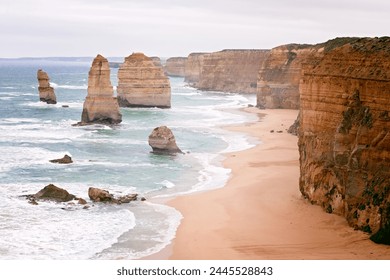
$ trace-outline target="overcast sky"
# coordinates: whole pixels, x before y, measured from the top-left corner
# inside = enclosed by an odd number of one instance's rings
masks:
[[[138,50],[149,56],[169,57],[174,56],[186,56],[192,52],[208,52],[226,49],[265,49],[288,43],[317,43],[341,36],[390,36],[390,0],[333,0],[325,1],[299,0],[143,0],[0,0],[0,57],[51,56],[95,56],[98,52],[105,56],[126,56]]]

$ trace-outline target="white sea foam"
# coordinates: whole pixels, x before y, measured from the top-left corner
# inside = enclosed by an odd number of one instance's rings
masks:
[[[236,152],[249,149],[255,146],[259,143],[258,141],[244,134],[232,133],[226,133],[225,131],[225,136],[221,136],[222,139],[227,143],[228,143],[228,147],[221,152],[224,153],[229,153]]]
[[[0,130],[2,130],[2,136],[0,140],[15,143],[66,143],[91,133],[89,131],[80,129],[72,129],[74,128],[70,125],[77,122],[74,120],[63,120],[58,123],[54,123],[49,120],[40,122],[33,119],[6,118],[0,126]]]
[[[62,158],[65,154],[72,155],[67,151],[53,152],[43,148],[33,147],[2,146],[0,146],[0,154],[2,155],[2,159],[0,162],[0,172],[4,173],[11,170],[15,168],[21,169],[33,166],[40,166],[49,164],[49,160],[58,158]]]
[[[31,205],[23,198],[18,197],[18,191],[23,188],[32,189],[34,186],[6,185],[0,189],[0,193],[3,201],[0,207],[0,247],[7,250],[6,254],[0,255],[0,259],[87,259],[92,257],[97,253],[109,247],[118,240],[120,235],[134,227],[136,223],[134,215],[129,209],[113,206],[109,207],[97,205],[93,206],[86,210],[81,207],[65,205],[61,203],[41,202],[37,205]]]
[[[88,87],[89,86],[85,84],[83,85],[59,85],[53,82],[50,82],[50,84],[53,88],[57,89],[58,88],[68,89],[75,90],[86,90]]]
[[[155,184],[161,185],[165,188],[166,188],[170,189],[175,187],[175,184],[168,180],[164,180],[161,182]]]
[[[160,251],[168,245],[174,238],[182,217],[181,213],[169,206],[147,202],[144,202],[135,206],[132,210],[136,218],[137,223],[134,228],[125,233],[118,239],[118,243],[98,254],[95,258],[100,259],[114,259],[118,258],[133,259],[138,259]]]

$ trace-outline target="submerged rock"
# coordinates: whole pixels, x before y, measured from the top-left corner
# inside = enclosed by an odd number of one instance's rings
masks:
[[[47,73],[41,69],[40,68],[37,72],[37,77],[39,85],[38,88],[39,93],[39,97],[42,102],[46,102],[48,104],[55,104],[57,103],[56,98],[53,87],[51,87],[49,81],[49,77]]]
[[[129,203],[133,201],[137,200],[138,194],[130,194],[123,196],[121,196],[116,198],[106,190],[90,187],[88,191],[89,198],[93,201],[96,202],[114,203],[115,204]]]
[[[63,158],[50,160],[50,162],[55,163],[64,164],[68,164],[73,163],[72,158],[66,154],[65,154]]]
[[[154,153],[161,154],[168,154],[183,153],[179,148],[176,143],[175,138],[172,132],[168,127],[164,126],[160,126],[160,127],[155,128],[149,136],[149,141],[148,139],[149,144],[152,148]]]

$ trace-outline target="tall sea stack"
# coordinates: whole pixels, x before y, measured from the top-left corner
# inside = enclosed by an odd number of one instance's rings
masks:
[[[119,106],[124,107],[146,107],[171,108],[171,91],[169,79],[164,73],[162,66],[156,65],[153,60],[142,53],[133,53],[133,54],[125,58],[125,62],[121,66],[118,72],[118,85],[117,89]]]
[[[303,195],[312,202],[320,205],[328,212],[345,216],[351,226],[373,234],[372,239],[377,242],[390,244],[390,37],[368,38],[357,39],[329,51],[325,50],[323,58],[308,60],[304,68],[300,86],[300,118],[299,141],[300,163],[300,189]]]
[[[37,77],[39,85],[38,89],[40,101],[45,102],[49,104],[55,104],[57,103],[56,98],[53,87],[50,86],[48,74],[44,71],[40,69],[37,72]]]
[[[93,61],[92,65],[89,72],[88,85],[88,94],[85,100],[83,108],[81,124],[101,123],[102,124],[116,124],[122,122],[122,116],[120,112],[117,100],[113,95],[114,94],[110,79],[110,70],[108,60],[99,54]]]

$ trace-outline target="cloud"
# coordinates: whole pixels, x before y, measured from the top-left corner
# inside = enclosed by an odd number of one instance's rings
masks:
[[[254,0],[191,0],[187,1],[175,0],[150,0],[146,1],[124,0],[69,0],[65,1],[53,0],[2,0],[2,9],[0,13],[0,36],[8,41],[3,45],[0,56],[52,56],[65,55],[70,56],[87,55],[92,56],[99,52],[107,56],[125,56],[135,50],[144,52],[150,55],[171,56],[178,55],[182,56],[194,51],[215,51],[226,48],[270,48],[278,45],[292,42],[303,43],[316,43],[338,36],[379,36],[386,35],[390,20],[386,12],[390,10],[390,2],[386,1],[335,0],[315,2],[307,0],[270,0],[266,1]]]

